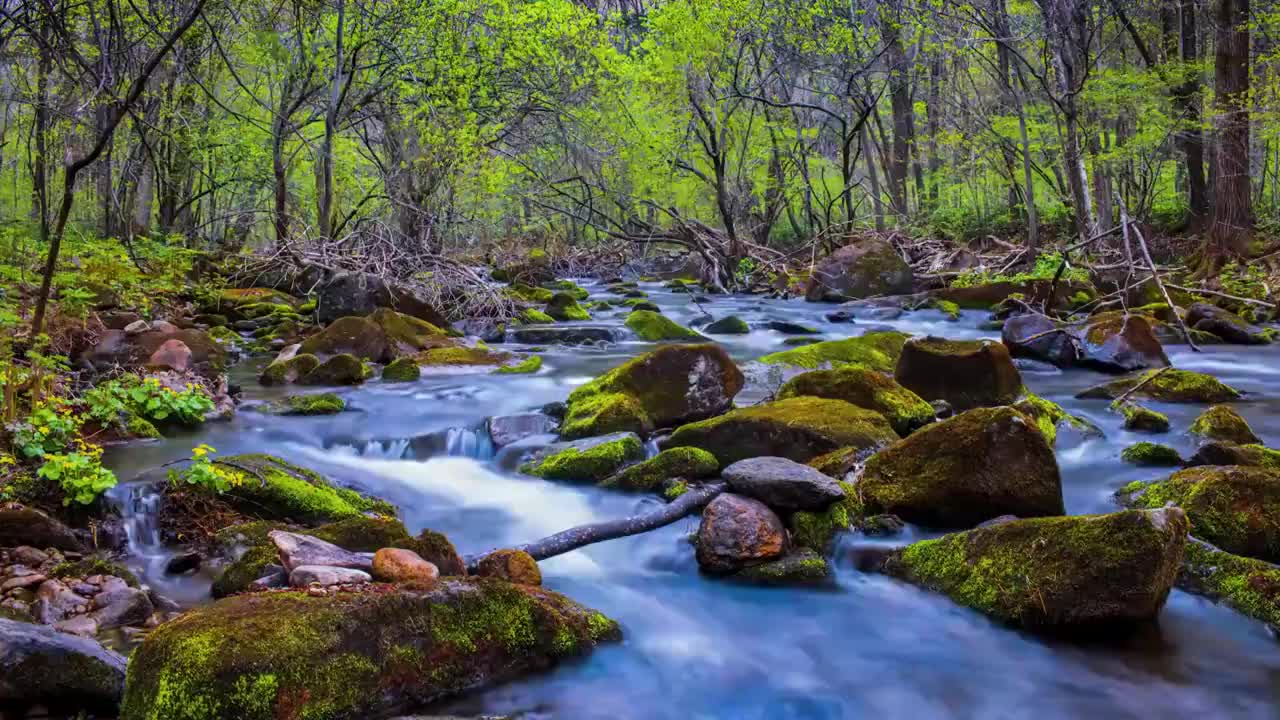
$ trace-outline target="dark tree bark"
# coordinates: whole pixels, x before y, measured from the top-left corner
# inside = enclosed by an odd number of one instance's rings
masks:
[[[1214,272],[1229,258],[1242,257],[1246,252],[1253,225],[1249,160],[1250,156],[1250,138],[1248,98],[1250,82],[1249,65],[1249,0],[1216,0],[1217,45],[1215,61],[1215,98],[1217,141],[1215,160],[1215,182],[1212,224],[1208,235],[1201,267],[1201,272]]]

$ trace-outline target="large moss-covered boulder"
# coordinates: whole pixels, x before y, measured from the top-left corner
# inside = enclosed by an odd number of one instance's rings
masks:
[[[1220,403],[1239,399],[1241,395],[1238,391],[1207,374],[1191,371],[1168,368],[1149,371],[1143,374],[1116,379],[1081,391],[1076,397],[1084,399],[1115,399],[1137,388],[1133,395],[1170,403]]]
[[[940,593],[1001,621],[1030,629],[1061,630],[1071,628],[1093,629],[1155,619],[1175,582],[1184,553],[1189,523],[1177,507],[1156,510],[1129,511],[1103,515],[1015,520],[912,544],[890,556],[883,567],[887,573]]]
[[[680,325],[656,311],[637,309],[628,315],[625,325],[635,333],[640,339],[653,342],[690,340],[695,341],[701,340],[706,341],[705,337],[695,331]]]
[[[1072,336],[1076,339],[1079,355],[1075,364],[1102,372],[1121,373],[1151,368],[1165,367],[1170,364],[1161,344],[1157,338],[1150,321],[1142,315],[1115,311],[1092,316],[1079,326],[1072,329]]]
[[[323,330],[304,341],[299,349],[299,354],[309,354],[324,358],[341,354],[351,354],[358,358],[379,362],[387,360],[389,354],[386,337],[381,328],[369,318],[350,316],[335,320]]]
[[[1280,560],[1280,473],[1266,468],[1230,466],[1199,466],[1179,471],[1162,480],[1130,483],[1120,491],[1121,500],[1130,507],[1157,508],[1172,503],[1186,511],[1194,535],[1232,553],[1274,561]]]
[[[1264,561],[1232,554],[1192,537],[1187,544],[1182,572],[1177,582],[1181,589],[1206,596],[1265,623],[1274,630],[1280,629],[1280,567]]]
[[[1205,439],[1247,445],[1260,443],[1259,439],[1253,432],[1247,421],[1236,410],[1224,405],[1217,405],[1209,408],[1198,416],[1191,426],[1190,432]]]
[[[545,313],[556,320],[561,321],[586,321],[591,319],[590,314],[578,304],[577,300],[570,294],[559,292],[554,294],[545,307]]]
[[[676,479],[691,480],[714,476],[719,469],[719,462],[712,454],[699,448],[687,447],[676,447],[661,452],[654,457],[626,468],[600,483],[601,487],[638,491],[656,491],[662,489],[665,482]]]
[[[1051,447],[1055,445],[1059,430],[1064,427],[1070,428],[1083,437],[1099,438],[1104,436],[1102,430],[1085,418],[1069,413],[1058,404],[1031,393],[1027,393],[1011,406],[1033,421],[1044,436]]]
[[[909,339],[904,345],[895,370],[895,380],[926,400],[945,400],[957,412],[977,407],[1007,405],[1017,400],[1023,389],[1022,379],[1005,345],[988,341],[956,341],[933,337]]]
[[[357,385],[362,383],[371,376],[372,372],[368,365],[353,354],[343,353],[328,358],[298,379],[299,384],[318,386],[345,385]],[[307,357],[305,354],[297,357]]]
[[[799,396],[810,396],[842,400],[881,413],[899,434],[904,436],[934,420],[935,412],[931,405],[884,373],[859,367],[846,366],[840,368],[808,372],[794,377],[782,386],[775,396],[780,399]]]
[[[805,292],[806,301],[840,301],[884,295],[902,295],[912,293],[914,277],[911,268],[888,242],[879,238],[869,237],[859,242],[842,247],[818,263],[814,269]]]
[[[1025,517],[1060,515],[1064,512],[1060,475],[1053,451],[1044,435],[1028,418],[1010,407],[976,409],[926,427],[870,458],[856,487],[868,513],[891,513],[908,521],[939,528],[965,528],[1002,515]]]
[[[1188,308],[1185,323],[1193,329],[1210,333],[1228,343],[1254,345],[1269,344],[1272,340],[1272,335],[1262,328],[1246,321],[1234,313],[1206,303],[1194,303]]]
[[[879,413],[839,400],[810,397],[794,397],[731,411],[721,416],[681,426],[665,441],[664,448],[688,446],[700,448],[713,454],[723,466],[747,458],[762,456],[776,456],[802,462],[840,448],[855,448],[868,452],[887,445],[898,438],[889,422]]]
[[[643,445],[637,435],[628,432],[564,443],[559,443],[549,446],[540,457],[522,466],[521,471],[541,478],[597,483],[614,474],[626,464],[642,459],[644,455]]]
[[[1235,465],[1267,468],[1280,471],[1280,452],[1259,444],[1241,445],[1218,441],[1210,441],[1201,446],[1186,463],[1191,466],[1212,465]]]
[[[620,431],[646,433],[658,428],[711,417],[728,410],[744,382],[743,374],[722,347],[712,344],[665,346],[635,358],[574,390],[567,399],[567,412],[561,428],[562,437],[572,439]]]
[[[344,593],[311,598],[306,592],[257,593],[225,599],[187,614],[152,631],[131,658],[120,720],[273,720],[286,717],[349,720],[388,716],[399,710],[514,678],[589,652],[597,643],[621,637],[617,623],[552,591],[497,580],[453,578],[426,593],[409,591]]]
[[[909,335],[896,331],[868,332],[864,335],[838,340],[821,342],[762,356],[759,361],[766,364],[783,365],[812,369],[850,365],[889,373],[893,372]]]

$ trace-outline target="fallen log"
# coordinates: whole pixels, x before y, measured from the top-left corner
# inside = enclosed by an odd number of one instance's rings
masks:
[[[701,510],[713,499],[727,489],[725,483],[712,483],[693,487],[675,500],[652,511],[632,516],[574,527],[514,548],[526,552],[536,560],[540,561],[563,554],[582,547],[600,542],[643,533],[663,527]],[[473,573],[483,555],[467,557],[468,571]]]

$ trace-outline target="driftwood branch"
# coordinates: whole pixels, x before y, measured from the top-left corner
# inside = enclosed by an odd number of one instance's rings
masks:
[[[1122,225],[1127,228],[1131,227],[1139,245],[1145,263],[1166,304],[1173,312],[1174,317],[1181,332],[1192,350],[1200,353],[1200,349],[1193,339],[1180,314],[1176,312],[1176,307],[1159,276],[1157,268],[1151,256],[1143,234],[1138,226],[1130,220],[1127,210],[1118,192],[1116,197],[1121,216]]]
[[[1116,398],[1112,403],[1113,406],[1118,407],[1128,398],[1154,380],[1172,368],[1170,367],[1164,367],[1149,375],[1125,392]]]
[[[666,526],[700,510],[726,489],[725,483],[712,483],[691,488],[677,499],[652,511],[619,519],[584,525],[568,529],[514,549],[525,551],[539,562],[595,543],[643,533]],[[474,570],[482,556],[468,557],[467,564],[470,571]]]

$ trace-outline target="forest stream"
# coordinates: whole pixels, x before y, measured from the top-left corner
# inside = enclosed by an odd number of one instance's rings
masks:
[[[494,714],[533,718],[1004,718],[1274,717],[1280,698],[1280,655],[1266,626],[1202,597],[1174,590],[1154,627],[1084,642],[1010,629],[943,596],[885,576],[858,571],[855,558],[867,545],[900,545],[933,535],[915,526],[887,539],[843,533],[834,554],[834,582],[826,588],[763,588],[702,576],[687,540],[700,522],[696,514],[656,531],[593,545],[540,563],[545,585],[619,621],[625,641],[603,645],[586,658],[431,709],[442,714]],[[485,421],[563,401],[572,389],[656,345],[628,339],[620,311],[588,323],[615,328],[620,341],[599,346],[544,346],[542,370],[526,376],[459,369],[428,371],[416,382],[391,384],[377,380],[339,392],[348,403],[345,413],[314,417],[286,417],[254,412],[252,405],[286,393],[255,382],[266,357],[233,366],[230,380],[243,386],[242,406],[230,422],[205,424],[199,431],[111,448],[104,461],[122,481],[110,494],[123,511],[129,532],[127,563],[154,590],[188,608],[208,603],[213,571],[181,576],[165,575],[166,562],[182,548],[160,544],[155,522],[157,496],[147,485],[126,480],[189,456],[192,447],[205,442],[222,455],[266,451],[396,504],[410,533],[429,528],[448,534],[464,556],[524,543],[576,525],[630,515],[661,504],[658,498],[530,477],[515,471],[522,452],[556,440],[554,435],[533,436],[496,450]],[[1106,437],[1087,437],[1064,427],[1055,445],[1066,509],[1070,515],[1114,512],[1116,491],[1129,482],[1164,477],[1168,470],[1124,464],[1119,452],[1142,437],[1124,430],[1105,400],[1075,400],[1075,394],[1107,376],[1019,360],[1029,390],[1098,425]],[[814,327],[828,340],[885,328],[957,339],[999,338],[999,332],[981,329],[989,313],[966,310],[954,321],[935,309],[908,312],[895,319],[828,323],[831,306],[742,295],[715,296],[695,302],[656,283],[640,284],[667,317],[688,326],[701,316],[737,315],[756,328],[767,321],[790,321]],[[1186,344],[1165,348],[1176,368],[1208,372],[1247,394],[1236,407],[1266,445],[1280,447],[1280,346],[1215,345],[1194,353]],[[715,337],[748,376],[737,406],[753,404],[777,389],[778,371],[751,361],[783,348],[783,333],[755,328],[748,334]],[[1182,431],[1203,407],[1152,402],[1149,407],[1168,414],[1175,430],[1163,439],[1189,455],[1194,441]],[[609,297],[598,283],[583,281],[593,296]],[[501,349],[530,350],[507,342]]]

